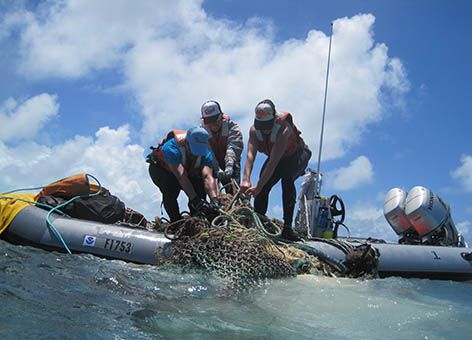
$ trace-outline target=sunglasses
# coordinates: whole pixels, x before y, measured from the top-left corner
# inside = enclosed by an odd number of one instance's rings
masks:
[[[217,116],[203,118],[203,122],[205,125],[209,125],[218,124],[221,120],[221,115],[217,115]]]

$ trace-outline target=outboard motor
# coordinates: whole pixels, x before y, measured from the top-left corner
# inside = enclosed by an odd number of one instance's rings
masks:
[[[425,187],[416,186],[409,191],[406,201],[405,211],[410,221],[421,238],[423,243],[436,245],[459,246],[464,246],[463,236],[459,234],[452,220],[449,205],[444,202],[441,198]]]
[[[397,234],[402,237],[398,242],[413,244],[417,243],[430,245],[451,246],[456,246],[463,247],[465,244],[463,237],[459,234],[452,220],[449,207],[441,198],[425,187],[420,186],[416,186],[410,190],[406,196],[403,190],[396,188],[392,189],[387,193],[387,197],[384,206],[384,214],[387,220]]]
[[[400,238],[398,243],[417,244],[421,243],[421,240],[418,234],[406,215],[405,210],[405,205],[407,194],[405,191],[399,188],[393,188],[387,193],[383,209],[384,215],[391,227]]]

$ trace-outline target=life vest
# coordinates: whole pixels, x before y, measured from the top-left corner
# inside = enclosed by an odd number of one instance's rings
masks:
[[[299,146],[304,143],[300,136],[302,134],[293,123],[293,119],[290,113],[285,112],[283,113],[277,114],[273,127],[270,134],[264,134],[260,131],[256,129],[256,136],[258,141],[257,150],[269,156],[274,145],[276,141],[277,136],[281,128],[288,124],[292,129],[292,133],[289,137],[287,146],[282,157],[283,158],[289,157],[296,152]]]
[[[226,155],[227,143],[230,128],[229,123],[230,119],[229,116],[223,115],[222,118],[222,125],[217,133],[212,132],[210,128],[204,125],[203,126],[207,131],[209,135],[209,139],[208,141],[212,151],[220,167],[220,168],[224,169],[225,164],[224,160]]]
[[[163,144],[173,138],[177,143],[182,156],[181,163],[189,174],[198,174],[198,169],[200,169],[202,162],[202,157],[193,155],[188,151],[189,149],[187,145],[186,136],[187,132],[184,130],[171,130],[167,135],[159,144],[158,147],[152,150],[152,157],[153,161],[158,163],[167,170],[171,171],[165,159],[164,153],[162,149]]]

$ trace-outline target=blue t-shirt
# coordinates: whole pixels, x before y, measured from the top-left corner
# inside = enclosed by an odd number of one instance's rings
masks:
[[[178,164],[182,163],[182,154],[179,145],[176,140],[173,138],[166,142],[162,145],[162,149],[165,159],[166,163],[171,164]],[[201,167],[206,166],[212,167],[213,157],[211,151],[209,151],[206,155],[201,157]]]

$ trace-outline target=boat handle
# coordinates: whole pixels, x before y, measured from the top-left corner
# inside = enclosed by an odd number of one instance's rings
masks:
[[[461,255],[466,261],[472,261],[472,252],[466,253],[467,252],[462,252]]]

